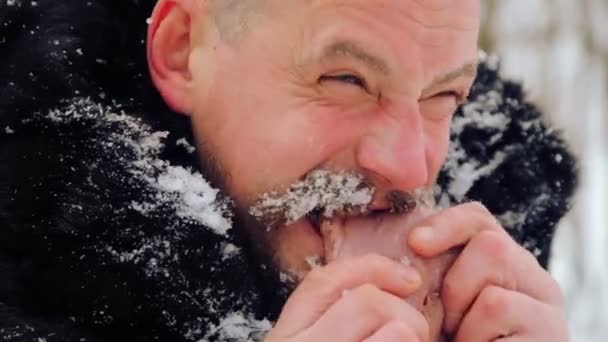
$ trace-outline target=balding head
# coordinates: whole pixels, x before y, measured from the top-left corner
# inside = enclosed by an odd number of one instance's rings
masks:
[[[266,15],[271,2],[271,0],[211,0],[211,10],[218,30],[222,39],[229,42],[233,42],[244,36],[256,22]]]

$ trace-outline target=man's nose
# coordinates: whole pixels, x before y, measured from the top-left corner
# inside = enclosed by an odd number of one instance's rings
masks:
[[[358,166],[387,183],[386,185],[399,190],[408,191],[427,184],[429,178],[428,171],[429,167],[426,152],[426,144],[422,118],[417,107],[415,108],[382,117],[370,128],[369,134],[362,138],[357,147],[356,156]]]

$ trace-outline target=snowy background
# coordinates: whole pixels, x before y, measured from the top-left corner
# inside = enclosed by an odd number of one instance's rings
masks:
[[[484,0],[484,27],[480,42],[484,49],[501,57],[505,76],[523,81],[530,97],[544,109],[555,127],[563,131],[573,150],[579,158],[581,182],[574,209],[561,223],[554,245],[551,271],[560,283],[567,296],[568,316],[573,341],[608,342],[608,98],[608,0]]]

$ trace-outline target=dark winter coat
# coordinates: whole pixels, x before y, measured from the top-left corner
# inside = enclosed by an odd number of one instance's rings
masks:
[[[223,232],[218,222],[230,218],[228,201],[209,189],[198,169],[188,119],[169,111],[150,84],[145,67],[144,44],[145,20],[155,1],[121,0],[30,1],[0,0],[0,213],[0,341],[152,341],[246,340],[269,326],[264,317],[272,318],[275,313],[264,298],[269,290],[260,281],[257,268],[247,257],[247,249],[234,229]],[[567,210],[575,185],[575,162],[558,133],[547,126],[538,110],[526,100],[519,84],[500,79],[495,61],[484,58],[469,103],[459,110],[453,122],[452,144],[448,160],[439,180],[438,198],[446,204],[479,199],[497,216],[511,235],[546,266],[555,226]]]

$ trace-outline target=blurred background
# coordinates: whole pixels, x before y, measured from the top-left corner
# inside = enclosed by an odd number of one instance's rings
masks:
[[[550,269],[566,293],[569,323],[572,331],[571,341],[608,341],[608,51],[608,0],[483,0],[483,27],[480,46],[488,53],[498,55],[502,60],[502,73],[506,77],[523,81],[529,97],[543,109],[554,127],[561,130],[579,159],[580,183],[573,210],[561,223],[554,244]]]

